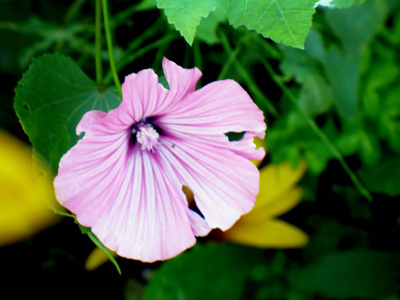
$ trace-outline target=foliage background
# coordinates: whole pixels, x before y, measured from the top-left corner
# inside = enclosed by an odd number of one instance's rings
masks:
[[[227,23],[222,10],[212,11],[207,19],[202,19],[193,41],[185,35],[191,47],[167,20],[168,10],[157,10],[154,1],[119,0],[108,3],[114,32],[114,53],[120,81],[127,74],[151,67],[161,76],[161,58],[165,56],[185,67],[197,66],[203,73],[201,85],[221,78],[232,78],[242,84],[266,115],[268,127],[266,142],[268,154],[264,163],[290,161],[295,167],[303,156],[310,167],[300,183],[306,194],[299,205],[281,218],[301,228],[310,235],[310,243],[302,249],[258,249],[226,243],[206,243],[209,239],[202,239],[195,248],[167,262],[149,265],[129,260],[117,259],[122,271],[121,276],[109,262],[91,272],[84,270],[85,262],[94,245],[70,218],[24,242],[0,248],[0,269],[5,278],[1,284],[2,292],[11,291],[15,300],[27,295],[45,298],[102,297],[119,299],[399,299],[400,260],[399,256],[400,210],[400,158],[400,3],[395,0],[368,0],[363,4],[350,5],[355,1],[336,1],[337,5],[347,8],[318,8],[303,50],[275,43],[256,32],[239,25],[240,21],[232,16]],[[0,127],[29,142],[13,109],[14,89],[34,58],[46,53],[57,53],[69,56],[91,79],[95,80],[94,1],[0,0],[0,60],[1,74],[0,109]],[[66,93],[62,88],[48,84],[50,77],[37,70],[24,83],[47,88],[54,93]],[[344,161],[372,194],[373,200],[369,201],[360,194],[342,166]],[[112,85],[112,75],[108,67],[108,54],[104,43],[102,57],[105,86]],[[68,71],[52,62],[43,60],[63,76],[69,72],[77,80],[81,79],[79,71],[71,67]],[[325,137],[340,151],[343,162],[327,146]],[[51,157],[63,154],[52,149],[43,148]],[[117,91],[109,88],[110,106]],[[49,162],[56,170],[56,157]],[[36,133],[39,139],[44,137],[43,130]],[[321,130],[318,136],[313,125]],[[257,1],[251,1],[257,11]],[[213,1],[205,1],[213,8]],[[60,149],[68,146],[60,142]],[[60,125],[54,120],[54,128]]]

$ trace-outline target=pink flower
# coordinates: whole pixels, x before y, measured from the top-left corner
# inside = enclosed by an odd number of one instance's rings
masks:
[[[224,80],[211,83],[196,91],[195,86],[202,73],[197,68],[185,69],[164,58],[163,67],[170,89],[165,89],[158,81],[157,75],[150,68],[127,76],[122,87],[123,100],[119,107],[106,113],[101,111],[88,111],[77,126],[77,134],[85,132],[84,137],[62,157],[54,184],[57,198],[60,203],[74,213],[81,224],[92,228],[93,233],[110,249],[122,256],[147,262],[169,259],[195,244],[195,236],[206,236],[212,228],[229,229],[239,217],[252,209],[259,189],[259,170],[249,159],[260,160],[266,154],[263,148],[255,149],[252,139],[255,135],[263,139],[266,128],[263,115],[245,91],[234,80]],[[194,193],[197,206],[204,217],[190,209],[182,189],[183,185],[189,187]],[[241,141],[229,141],[225,132],[246,132]]]

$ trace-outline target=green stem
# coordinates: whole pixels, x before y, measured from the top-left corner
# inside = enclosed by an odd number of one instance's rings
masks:
[[[194,62],[195,66],[201,70],[203,69],[203,58],[200,47],[200,43],[199,41],[195,39],[193,44]]]
[[[261,102],[269,113],[274,116],[278,116],[278,113],[275,108],[270,101],[258,87],[254,82],[251,77],[247,71],[240,63],[237,59],[232,59],[233,62],[237,70],[240,74],[250,91],[256,98],[261,100]],[[225,34],[222,30],[221,32],[221,40],[224,48],[228,55],[235,57],[233,51]]]
[[[224,65],[217,79],[218,80],[224,79],[229,69],[236,59],[242,48],[243,43],[241,42],[239,42],[234,51],[231,51],[227,60],[224,64]],[[228,50],[229,51],[229,45],[227,41],[225,41],[227,44],[225,46]]]
[[[261,48],[260,53],[262,52],[264,57],[273,58],[271,59],[280,60],[282,59],[282,54],[278,49],[275,44],[273,45],[271,44],[261,36],[257,36],[257,37],[251,40],[250,42],[253,43],[253,44],[247,43],[245,44],[251,48],[255,48],[254,47],[254,43],[258,44]]]
[[[331,153],[339,162],[348,175],[359,192],[363,196],[370,201],[372,201],[372,196],[368,190],[364,187],[355,174],[350,168],[345,161],[343,157],[336,147],[329,139],[313,120],[299,103],[296,98],[286,86],[280,76],[273,69],[265,58],[260,57],[261,61],[273,80],[281,89],[292,103],[300,112],[316,135],[321,139],[327,148]]]
[[[192,45],[190,45],[187,43],[185,43],[185,48],[183,56],[183,62],[182,67],[187,68],[189,67],[189,61],[191,60],[192,52]]]
[[[101,25],[101,20],[102,16],[101,9],[101,0],[96,0],[95,9],[96,13],[95,18],[95,50],[96,48],[95,56],[96,76],[96,80],[99,85],[101,86],[103,85],[102,72],[101,49],[101,36],[102,32]]]
[[[122,98],[122,95],[121,84],[119,80],[115,65],[113,54],[113,50],[111,34],[108,12],[108,5],[107,0],[102,0],[103,9],[104,23],[108,52],[109,56],[110,66],[112,72],[114,83],[121,98]]]
[[[75,0],[74,2],[69,8],[65,17],[64,21],[64,25],[68,24],[73,21],[73,20],[78,14],[79,13],[82,6],[86,1],[87,0]]]
[[[159,69],[162,64],[162,61],[165,54],[169,46],[169,43],[165,43],[157,47],[157,49],[154,60],[152,65],[152,69],[155,70]]]
[[[203,56],[201,52],[200,46],[200,42],[199,41],[195,39],[193,43],[193,50],[194,62],[194,66],[198,68],[199,70],[203,70]],[[197,84],[197,86],[202,86],[202,78],[200,78]]]

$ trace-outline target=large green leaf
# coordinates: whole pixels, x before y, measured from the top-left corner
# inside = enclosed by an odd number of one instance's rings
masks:
[[[200,40],[205,42],[209,45],[211,45],[219,43],[219,38],[217,35],[217,29],[220,24],[226,21],[225,15],[223,11],[221,9],[217,9],[215,10],[210,12],[209,16],[206,18],[202,18],[201,22],[198,28],[196,33],[196,37]]]
[[[70,58],[57,54],[46,54],[34,60],[29,69],[23,76],[15,90],[16,93],[14,107],[23,127],[31,142],[35,151],[39,153],[50,165],[56,172],[61,156],[80,139],[76,134],[76,126],[85,112],[95,109],[106,111],[116,107],[121,101],[115,89],[102,89],[83,72]]]
[[[398,281],[400,280],[400,257],[398,254],[382,252],[370,250],[353,250],[349,251],[337,252],[325,256],[300,271],[294,272],[290,278],[291,285],[297,290],[311,294],[323,296],[332,299],[369,298],[376,299],[380,296],[390,295],[399,291]]]
[[[190,45],[192,45],[197,28],[200,23],[202,17],[207,17],[211,11],[215,9],[217,5],[217,0],[157,0],[157,7],[165,10],[165,13],[168,19],[169,23],[174,24],[175,27],[181,34]]]
[[[192,44],[197,28],[200,23],[202,17],[207,17],[211,11],[215,9],[217,5],[224,10],[231,25],[236,28],[242,25],[261,34],[266,38],[270,38],[276,42],[299,48],[304,48],[304,42],[309,30],[311,26],[312,16],[315,11],[314,6],[315,0],[303,0],[299,1],[287,0],[201,0],[157,0],[157,7],[165,10],[169,23],[173,24],[190,45]]]
[[[85,112],[94,109],[108,111],[121,103],[116,89],[107,90],[100,87],[85,74],[70,58],[57,54],[46,54],[34,60],[29,69],[23,76],[15,90],[16,93],[14,107],[23,127],[31,142],[34,150],[42,156],[56,172],[59,161],[64,153],[77,142],[79,138],[76,134],[76,127]],[[87,233],[91,240],[107,254],[120,272],[118,264],[88,227],[81,232]]]
[[[255,249],[228,244],[214,245],[203,246],[199,245],[173,259],[166,262],[155,273],[145,291],[143,300],[156,300],[160,299],[165,300],[188,299],[192,300],[201,299],[213,300],[226,299],[235,300],[240,298],[243,291],[245,280],[249,273],[248,273],[256,260],[260,258],[261,252]]]
[[[235,28],[242,25],[261,34],[265,37],[270,38],[275,42],[298,48],[304,48],[304,43],[312,22],[312,16],[315,12],[314,7],[315,0],[303,0],[299,1],[289,0],[222,0],[223,6],[227,13],[229,21]]]
[[[290,46],[303,49],[305,40],[311,25],[312,16],[315,12],[314,7],[315,0],[305,0],[301,1],[285,0],[249,0],[245,1],[239,0],[220,0],[227,13],[228,18],[231,25],[236,28],[242,25],[263,35],[264,37],[269,38],[276,42]]]

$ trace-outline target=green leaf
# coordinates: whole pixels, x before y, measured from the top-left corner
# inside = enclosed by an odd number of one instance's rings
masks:
[[[381,158],[381,147],[377,135],[373,132],[371,132],[361,119],[355,119],[351,120],[345,121],[342,124],[342,134],[335,139],[335,143],[342,154],[347,156],[355,154],[358,154],[363,163],[368,166],[372,166],[378,163]]]
[[[334,34],[339,38],[348,54],[357,55],[373,37],[376,33],[384,24],[386,16],[388,12],[387,6],[384,1],[378,0],[370,0],[363,5],[351,7],[350,9],[336,10],[326,10],[325,13],[326,19]]]
[[[303,49],[305,40],[311,26],[312,16],[315,11],[314,6],[315,0],[304,0],[300,1],[286,0],[221,0],[221,3],[227,14],[230,24],[236,28],[243,25],[250,30],[254,30],[267,38],[271,38],[275,42],[284,44],[290,46]]]
[[[386,5],[378,0],[372,0],[363,5],[344,10],[325,10],[326,19],[330,27],[339,40],[341,44],[333,44],[328,47],[325,46],[322,38],[316,30],[311,30],[306,42],[305,51],[284,48],[285,58],[280,67],[288,77],[296,76],[297,81],[303,84],[299,100],[309,113],[321,113],[328,109],[331,103],[335,102],[340,115],[346,118],[355,118],[359,116],[359,102],[360,68],[361,52],[383,24],[387,13]]]
[[[400,280],[400,258],[398,254],[382,252],[370,250],[353,250],[349,251],[339,252],[327,255],[302,270],[293,273],[290,279],[291,284],[295,289],[312,294],[335,299],[363,298],[369,298],[376,299],[380,296],[385,296],[399,291],[398,281]]]
[[[82,226],[75,218],[75,222],[79,225],[80,231],[81,229],[82,234],[87,234],[94,244],[102,250],[106,254],[109,259],[115,266],[119,274],[121,275],[121,270],[116,260],[111,254],[108,250],[101,242],[97,237],[91,230],[90,228]]]
[[[359,79],[361,67],[360,68],[361,53],[379,29],[384,23],[387,12],[386,4],[382,1],[378,0],[372,0],[362,5],[353,7],[349,9],[339,10],[325,10],[326,19],[333,32],[339,39],[342,47],[337,46],[333,46],[326,50],[325,61],[326,70],[332,83],[336,103],[341,116],[348,118],[354,118],[358,116],[359,112],[359,96],[358,96],[360,80]]]
[[[390,113],[391,109],[396,109],[396,104],[389,108],[383,114],[381,111],[386,109],[386,101],[382,101],[385,97],[380,92],[388,91],[389,95],[393,93],[394,99],[398,98],[399,94],[395,95],[396,93],[400,93],[397,89],[393,89],[390,85],[397,83],[400,73],[400,69],[395,59],[386,62],[376,59],[368,70],[364,81],[365,83],[365,90],[362,96],[362,104],[365,115],[372,119],[376,119],[380,123],[380,116],[384,117],[386,113]]]
[[[25,132],[29,137],[35,151],[41,155],[56,172],[61,156],[78,141],[75,129],[83,114],[92,109],[107,111],[115,107],[120,103],[120,99],[115,89],[103,90],[82,71],[70,58],[57,54],[46,54],[34,60],[29,69],[23,76],[15,90],[16,93],[14,107]]]
[[[215,9],[217,5],[217,0],[157,0],[157,7],[160,9],[164,9],[169,23],[174,25],[175,27],[190,45],[192,45],[196,32],[196,30],[201,21],[201,17],[207,17],[211,11]]]
[[[308,114],[315,115],[326,112],[332,105],[335,101],[332,88],[330,84],[326,79],[326,75],[323,69],[322,61],[324,61],[325,55],[325,50],[323,46],[322,38],[316,30],[311,29],[305,43],[305,51],[289,47],[283,47],[284,58],[280,66],[283,72],[288,79],[295,77],[296,81],[302,84],[298,101]]]
[[[220,9],[216,9],[216,10],[210,12],[209,16],[206,18],[202,18],[199,26],[197,30],[196,38],[207,43],[209,45],[213,45],[219,43],[219,38],[216,33],[218,27],[220,23],[222,23],[226,20],[224,12]]]
[[[388,143],[392,150],[397,151],[395,152],[400,153],[400,87],[395,87],[390,89],[387,94],[382,105],[381,115],[379,121],[379,132],[381,136],[388,141]]]
[[[396,9],[400,8],[400,2],[397,0],[385,0],[385,1],[390,9],[391,11],[395,12],[396,10]]]
[[[106,90],[100,87],[93,81],[68,57],[58,54],[46,54],[33,61],[29,69],[23,76],[15,90],[14,108],[22,124],[24,130],[31,142],[34,150],[48,162],[55,172],[58,168],[59,160],[64,153],[77,142],[79,138],[76,134],[76,126],[86,112],[94,109],[107,111],[119,105],[120,99],[115,89]],[[88,234],[89,238],[100,248],[104,251],[120,272],[119,265],[89,228],[79,225],[83,233]]]
[[[393,197],[400,195],[400,171],[399,173],[400,165],[400,157],[387,157],[374,167],[367,168],[367,167],[362,168],[359,172],[360,177],[369,190],[374,191],[372,192],[387,194]]]
[[[206,245],[208,246],[196,245],[195,247],[173,259],[165,262],[155,273],[147,287],[143,299],[146,300],[156,300],[197,299],[218,300],[223,299],[238,300],[242,294],[246,277],[248,276],[250,269],[256,260],[260,258],[261,252],[255,249],[229,244],[223,244],[221,245]]]
[[[305,0],[301,1],[285,0],[219,0],[157,0],[157,7],[164,10],[170,24],[173,24],[189,44],[192,45],[197,29],[202,17],[206,18],[210,12],[216,9],[217,5],[224,10],[231,25],[236,28],[242,25],[261,34],[265,37],[286,45],[303,49],[305,39],[311,26],[312,16],[315,11],[314,6],[315,0]]]
[[[341,50],[335,47],[331,47],[326,54],[326,70],[329,76],[330,81],[331,81],[336,102],[337,108],[341,116],[348,118],[356,118],[359,112],[358,108],[359,104],[358,90],[359,86],[359,77],[360,65],[359,58],[354,56],[348,55]]]
[[[302,87],[300,95],[298,100],[302,106],[309,114],[314,115],[320,114],[326,112],[331,107],[334,100],[333,93],[331,87],[327,83],[325,79],[317,73],[315,73],[309,77]]]
[[[324,143],[310,128],[302,116],[297,111],[293,111],[288,115],[283,117],[267,130],[267,148],[271,154],[271,158],[274,163],[281,163],[288,160],[293,166],[296,166],[300,157],[305,157],[307,161],[310,173],[319,174],[325,169],[328,162],[333,156]],[[336,139],[336,132],[331,120],[328,120],[322,129],[328,138],[332,140]]]

